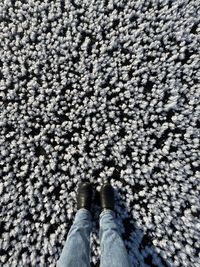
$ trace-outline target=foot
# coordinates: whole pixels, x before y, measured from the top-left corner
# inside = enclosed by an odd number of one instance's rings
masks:
[[[88,182],[81,182],[78,187],[77,196],[77,210],[84,208],[90,211],[91,207],[92,199],[92,195],[93,193],[91,184]]]
[[[114,190],[114,189],[111,184],[107,183],[106,183],[102,185],[100,192],[100,198],[101,208],[102,210],[107,209],[114,210],[115,203]]]

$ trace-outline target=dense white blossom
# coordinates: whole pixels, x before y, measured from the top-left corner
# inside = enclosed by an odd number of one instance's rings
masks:
[[[84,0],[20,1],[5,0],[0,2],[0,22],[1,42],[0,61],[1,67],[0,90],[0,180],[1,232],[2,236],[0,240],[1,266],[55,266],[66,239],[66,235],[76,211],[76,191],[78,183],[82,180],[90,180],[99,192],[102,182],[109,180],[118,191],[116,195],[116,215],[117,224],[125,242],[132,266],[159,266],[198,267],[200,263],[198,254],[200,226],[198,220],[199,207],[200,155],[199,151],[200,133],[199,129],[200,109],[200,29],[199,25],[200,11],[199,1],[170,1],[130,0],[88,1]],[[92,261],[94,266],[98,266],[100,249],[98,230],[98,218],[99,210],[96,205],[93,211],[95,220],[91,237]]]

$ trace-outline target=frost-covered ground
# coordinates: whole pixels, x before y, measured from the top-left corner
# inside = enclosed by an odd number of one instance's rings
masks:
[[[127,1],[91,0],[24,1],[2,0],[0,4],[1,74],[0,92],[1,126],[0,187],[1,221],[0,258],[1,266],[55,266],[63,246],[76,210],[76,184],[83,179],[91,180],[99,191],[102,180],[111,180],[112,185],[118,190],[117,216],[120,230],[128,250],[132,266],[164,266],[195,267],[199,266],[200,224],[198,220],[200,181],[199,163],[200,111],[200,4],[199,0],[168,1],[132,0]],[[91,239],[92,255],[92,266],[99,266],[99,252],[98,225],[94,223],[94,232]]]

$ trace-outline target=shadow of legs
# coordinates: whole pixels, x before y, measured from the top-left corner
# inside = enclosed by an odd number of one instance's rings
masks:
[[[173,267],[161,257],[156,250],[156,249],[152,242],[151,233],[145,232],[137,226],[137,221],[133,217],[129,209],[128,208],[126,202],[122,198],[120,194],[120,190],[115,189],[116,205],[115,212],[116,210],[116,218],[122,238],[124,241],[130,258],[131,266],[136,266],[141,267],[145,266],[160,267]]]

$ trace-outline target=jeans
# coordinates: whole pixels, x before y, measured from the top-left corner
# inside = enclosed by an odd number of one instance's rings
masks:
[[[59,259],[57,263],[57,267],[90,267],[90,235],[92,227],[91,216],[90,212],[83,208],[77,211],[73,224],[70,229],[63,249]],[[99,235],[100,239],[100,249],[101,253],[100,264],[101,267],[129,267],[128,256],[126,249],[117,229],[117,225],[115,221],[115,216],[113,210],[103,210],[100,215],[100,231]]]

